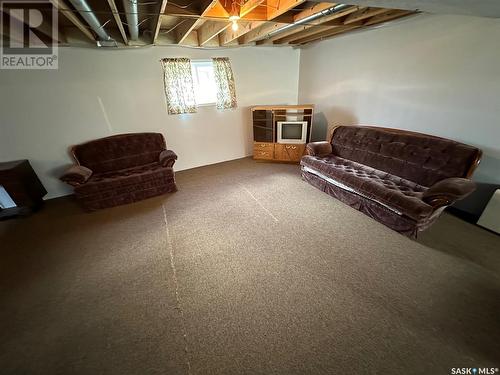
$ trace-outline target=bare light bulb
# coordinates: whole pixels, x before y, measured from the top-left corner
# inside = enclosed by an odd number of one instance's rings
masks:
[[[233,20],[232,22],[232,26],[231,27],[233,31],[237,31],[238,29],[238,25],[237,20]]]

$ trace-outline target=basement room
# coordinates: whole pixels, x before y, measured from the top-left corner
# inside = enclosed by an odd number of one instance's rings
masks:
[[[106,374],[115,375],[274,374],[473,374],[500,374],[500,2],[492,0],[350,0],[346,2],[307,0],[2,0],[0,62],[0,367],[1,375]]]

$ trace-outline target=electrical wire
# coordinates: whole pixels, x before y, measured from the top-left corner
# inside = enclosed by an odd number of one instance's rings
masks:
[[[168,30],[166,31],[161,32],[163,31],[161,31],[158,33],[163,34],[167,34],[174,30],[176,28],[183,23],[187,21],[187,19],[184,20],[178,23],[174,26]]]
[[[192,2],[186,5],[181,5],[171,2],[170,4],[174,6],[182,9],[186,9],[190,7],[193,3]]]

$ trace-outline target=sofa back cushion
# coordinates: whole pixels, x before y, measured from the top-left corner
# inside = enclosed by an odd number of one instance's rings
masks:
[[[333,154],[343,158],[355,161],[406,179],[428,187],[439,181],[449,177],[466,177],[470,168],[480,154],[480,150],[474,147],[446,139],[419,133],[409,132],[403,130],[361,126],[341,126],[336,128],[331,139]]]
[[[100,173],[134,167],[159,161],[159,155],[162,150],[166,149],[166,144],[163,135],[159,133],[134,133],[116,135],[91,141],[78,145],[72,147],[72,152],[77,162],[82,165],[90,169],[95,173]]]

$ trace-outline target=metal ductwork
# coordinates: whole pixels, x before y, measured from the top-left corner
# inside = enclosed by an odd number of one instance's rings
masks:
[[[81,16],[87,23],[93,31],[97,34],[99,38],[98,43],[97,41],[98,46],[105,45],[109,45],[114,44],[116,47],[116,43],[109,35],[96,17],[93,11],[85,0],[69,0]]]
[[[351,5],[343,4],[339,4],[328,8],[304,18],[292,24],[287,25],[279,29],[273,31],[267,34],[263,39],[267,39],[292,28],[309,23],[323,17],[337,13],[342,11],[352,6]]]
[[[128,26],[131,41],[132,40],[137,40],[139,36],[139,28],[138,13],[138,9],[137,0],[123,0],[123,4],[126,15],[126,18]]]

